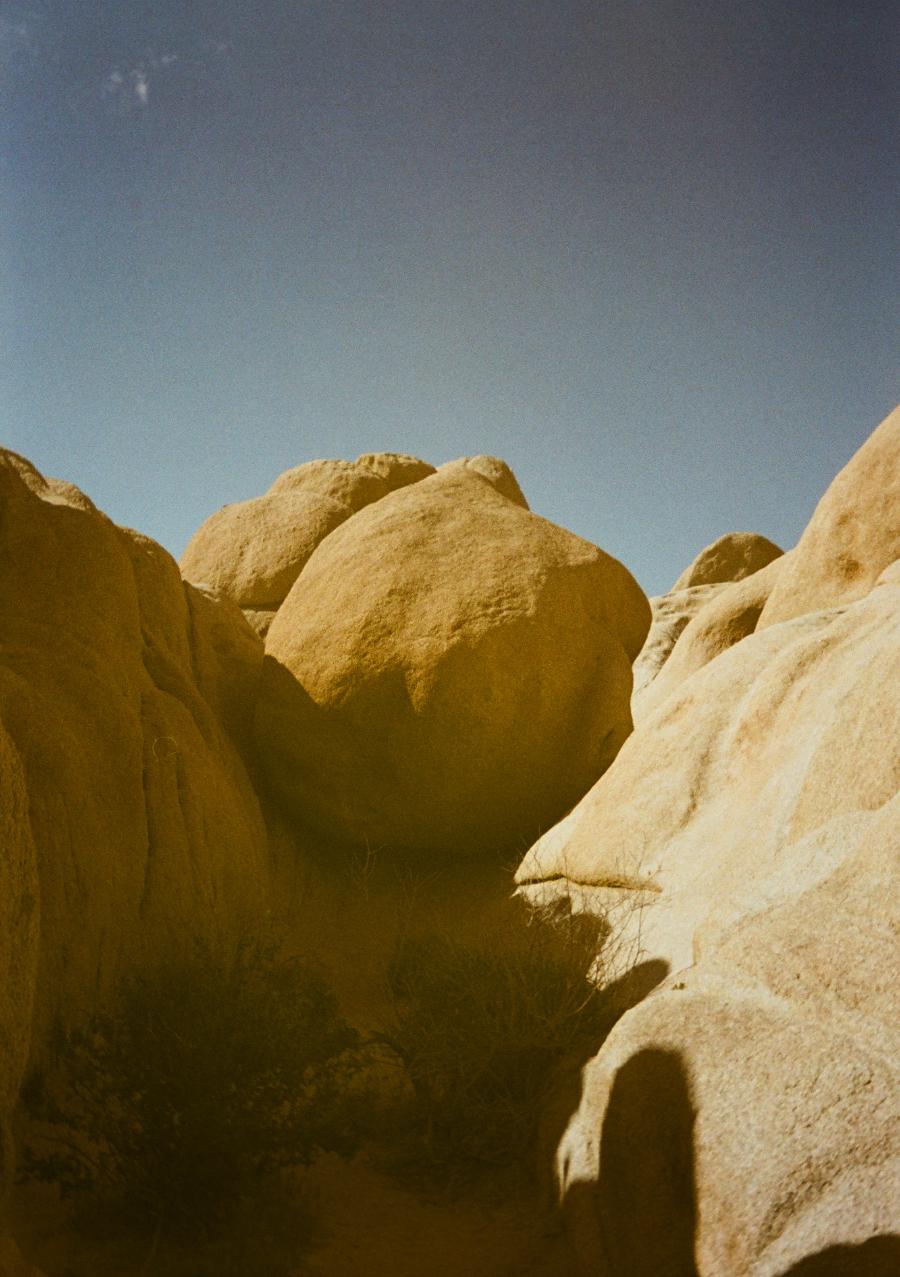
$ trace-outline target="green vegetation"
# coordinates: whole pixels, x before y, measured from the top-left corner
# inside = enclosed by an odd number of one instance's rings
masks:
[[[112,1011],[59,1038],[56,1067],[31,1078],[22,1096],[33,1130],[23,1162],[23,1176],[56,1184],[86,1217],[115,1222],[154,1238],[208,1237],[282,1172],[307,1164],[317,1149],[349,1151],[353,1145],[352,1080],[360,1069],[358,1035],[339,1017],[335,999],[319,976],[298,961],[277,958],[269,948],[246,944],[228,965],[203,955],[189,964],[174,964],[126,983]]]
[[[443,1186],[460,1185],[488,1168],[532,1165],[541,1112],[555,1071],[576,1053],[585,1058],[596,1050],[615,1018],[606,996],[589,975],[603,943],[605,927],[597,919],[569,913],[568,908],[534,913],[494,930],[476,945],[434,935],[407,940],[393,963],[389,976],[398,1012],[388,1040],[404,1062],[415,1094],[415,1119],[406,1161]]]

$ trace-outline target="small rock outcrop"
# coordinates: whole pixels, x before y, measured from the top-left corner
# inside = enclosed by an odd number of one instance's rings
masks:
[[[630,731],[631,663],[645,640],[650,606],[628,571],[596,547],[528,512],[511,471],[495,458],[469,458],[371,505],[329,535],[315,551],[271,624],[256,716],[257,746],[274,791],[293,813],[339,842],[455,855],[513,847],[559,817],[607,767]]]
[[[726,587],[725,583],[692,587],[649,598],[652,615],[651,626],[644,645],[633,666],[633,682],[632,711],[642,702],[644,693],[654,682],[669,659],[679,637],[695,615]]]
[[[724,535],[700,552],[695,559],[672,586],[670,594],[696,586],[740,581],[757,572],[783,553],[779,547],[763,536],[748,532],[733,532]]]

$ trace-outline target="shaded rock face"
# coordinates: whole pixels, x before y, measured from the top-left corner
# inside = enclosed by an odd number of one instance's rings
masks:
[[[560,816],[607,766],[630,731],[630,664],[642,644],[649,624],[649,605],[628,571],[601,550],[526,511],[512,473],[497,459],[475,458],[457,463],[366,508],[326,538],[310,559],[271,625],[256,715],[256,742],[275,792],[293,813],[339,841],[418,852],[461,854],[516,846]]]
[[[585,1270],[603,1274],[675,1272],[710,1277],[786,1277],[790,1273],[892,1273],[899,1261],[900,1139],[900,995],[894,973],[900,917],[900,569],[883,563],[886,523],[873,522],[867,535],[862,517],[851,520],[857,562],[870,564],[868,585],[852,598],[830,568],[818,572],[815,609],[763,627],[760,620],[786,580],[797,588],[796,562],[805,543],[832,564],[824,537],[804,535],[797,550],[716,594],[684,628],[660,674],[636,703],[638,725],[609,770],[568,817],[530,850],[518,872],[523,891],[538,901],[577,889],[587,906],[625,916],[620,943],[671,971],[657,991],[625,1015],[584,1074],[581,1102],[558,1149],[557,1175]],[[883,425],[847,469],[864,477],[885,461]],[[845,505],[868,509],[866,494],[842,489]],[[838,548],[848,529],[839,519],[832,529]]]
[[[264,637],[272,618],[317,545],[346,519],[389,493],[434,473],[434,467],[412,456],[393,453],[369,453],[352,462],[337,460],[314,460],[284,472],[261,497],[225,506],[207,519],[192,538],[179,562],[184,578],[237,602],[254,629]]]
[[[173,559],[154,542],[112,524],[73,488],[48,481],[13,454],[0,454],[0,611],[4,621],[0,654],[0,784],[2,788],[3,908],[7,913],[0,947],[13,962],[4,977],[0,1011],[16,1048],[4,1064],[14,1087],[34,1005],[34,1041],[43,1041],[50,1026],[94,1007],[123,973],[201,942],[215,948],[235,941],[244,920],[262,913],[268,861],[264,825],[242,758],[263,649],[234,604],[213,600],[182,582]]]
[[[768,539],[758,534],[746,532],[733,532],[724,535],[703,550],[681,575],[672,587],[671,593],[702,585],[740,581],[757,572],[782,554],[782,550]]]

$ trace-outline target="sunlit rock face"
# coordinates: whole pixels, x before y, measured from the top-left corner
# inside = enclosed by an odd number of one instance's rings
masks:
[[[9,912],[0,947],[11,964],[3,973],[0,1016],[23,1024],[1,1036],[17,1046],[3,1066],[15,1071],[30,1040],[41,1041],[53,1023],[91,1011],[127,972],[205,943],[213,949],[233,942],[245,917],[260,913],[267,884],[267,848],[262,816],[242,758],[263,651],[235,605],[207,597],[181,580],[176,564],[160,546],[136,533],[117,527],[72,486],[47,480],[14,453],[0,457],[0,613],[4,620],[0,658],[0,829],[3,835],[3,909]]]
[[[227,505],[208,518],[191,539],[179,563],[185,579],[235,601],[258,633],[264,636],[273,617],[317,545],[346,519],[389,493],[434,473],[434,467],[418,458],[396,453],[369,453],[352,462],[340,460],[318,460],[305,463],[283,473],[263,496]]]
[[[324,539],[305,567],[269,629],[256,717],[256,738],[265,773],[283,805],[337,841],[425,853],[460,855],[519,847],[561,815],[607,767],[630,731],[631,665],[649,626],[649,604],[628,571],[601,550],[528,511],[511,471],[495,458],[468,458],[370,505]]]
[[[818,1255],[825,1271],[893,1272],[898,1248],[872,1246],[873,1235],[897,1232],[900,1191],[900,998],[893,972],[900,921],[900,564],[885,564],[885,522],[859,516],[832,524],[833,540],[806,532],[797,549],[716,595],[685,628],[646,699],[652,700],[612,766],[564,822],[536,843],[518,870],[523,891],[538,900],[581,884],[585,899],[619,906],[625,948],[671,972],[655,993],[628,1013],[585,1072],[581,1102],[558,1151],[558,1173],[581,1253],[604,1273],[696,1272],[702,1277],[779,1277]],[[786,580],[798,582],[796,564],[805,544],[820,554],[814,607],[764,627],[757,621]],[[859,475],[862,489],[855,497],[839,476],[845,509],[872,510],[866,484],[876,464],[888,491],[893,480],[884,449],[891,418],[842,473]],[[850,595],[839,565],[851,526],[857,563],[871,564],[867,585]],[[827,495],[809,526],[821,530]]]
[[[900,557],[900,407],[887,417],[829,486],[791,557],[790,567],[784,572],[765,607],[759,622],[760,627],[770,626],[815,609],[845,604],[865,596],[883,571]]]
[[[740,581],[757,572],[784,553],[779,547],[763,536],[748,532],[733,532],[724,535],[701,551],[672,587],[672,592],[703,585]]]
[[[675,592],[653,601],[655,621],[644,649],[635,665],[635,688],[632,700],[632,712],[636,723],[644,719],[691,674],[756,630],[763,607],[790,557],[782,555],[757,572],[736,582],[694,587]]]
[[[644,644],[633,666],[633,682],[632,705],[633,712],[647,690],[667,663],[681,634],[693,617],[726,587],[724,583],[688,587],[649,599],[652,613],[651,626]]]

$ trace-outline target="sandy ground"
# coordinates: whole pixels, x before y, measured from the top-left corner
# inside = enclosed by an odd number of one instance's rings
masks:
[[[297,1271],[296,1277],[565,1277],[570,1271],[565,1240],[553,1222],[530,1201],[496,1203],[465,1200],[452,1201],[432,1199],[402,1187],[361,1160],[349,1164],[324,1158],[319,1167],[311,1204],[323,1227],[321,1242]]]
[[[147,1247],[146,1238],[138,1249],[132,1240],[95,1236],[91,1241],[71,1231],[45,1189],[29,1195],[30,1226],[19,1232],[23,1251],[40,1266],[34,1273],[28,1265],[8,1271],[0,1259],[0,1277],[186,1277],[314,1277],[569,1277],[572,1270],[565,1238],[555,1220],[531,1200],[488,1196],[449,1199],[401,1184],[360,1157],[349,1163],[334,1155],[323,1155],[298,1183],[298,1189],[270,1205],[261,1222],[256,1242],[238,1246],[223,1237],[211,1246]],[[282,1235],[281,1223],[294,1213],[299,1221],[297,1250],[289,1239],[290,1224]],[[312,1227],[312,1243],[307,1242],[309,1223]],[[295,1268],[287,1257],[297,1253]]]

